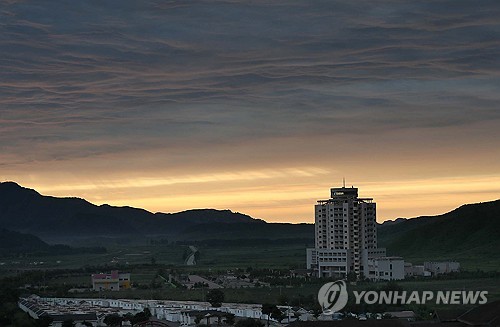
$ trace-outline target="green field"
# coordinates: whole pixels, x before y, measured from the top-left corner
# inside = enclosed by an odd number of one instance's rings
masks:
[[[182,266],[184,262],[183,255],[187,248],[186,246],[172,245],[136,245],[125,248],[114,246],[108,248],[108,254],[87,254],[52,256],[26,256],[11,258],[0,258],[0,274],[5,275],[11,273],[25,270],[66,269],[74,269],[86,266],[102,266],[104,270],[116,265],[127,265],[148,264],[153,260],[158,264],[167,265]],[[278,268],[305,267],[305,247],[300,245],[270,246],[261,246],[236,247],[199,247],[200,257],[197,267],[191,267],[195,270],[201,269],[205,270],[210,268],[215,270],[252,267],[271,267]]]
[[[116,265],[123,266],[129,265],[148,264],[153,260],[156,264],[178,266],[182,267],[184,262],[183,255],[188,246],[170,244],[164,245],[145,245],[122,246],[112,245],[107,248],[108,252],[104,254],[89,254],[46,256],[27,256],[0,258],[0,276],[3,276],[27,270],[75,269],[87,266],[101,266],[105,271]],[[305,245],[301,244],[269,245],[262,245],[256,244],[252,246],[199,246],[200,256],[197,266],[189,269],[196,270],[205,270],[209,269],[218,270],[253,267],[260,268],[305,268]],[[500,266],[500,260],[495,257],[485,256],[481,257],[475,256],[469,256],[451,258],[460,262],[463,270],[472,271],[497,271]],[[430,256],[430,257],[418,256],[420,257],[405,257],[405,261],[415,264],[421,264],[425,261],[450,259],[450,258]]]
[[[142,298],[190,300],[202,300],[206,291],[177,289],[163,283],[157,277],[156,282],[161,286],[149,287],[160,269],[165,271],[174,270],[180,274],[195,273],[208,275],[235,269],[259,268],[288,269],[305,267],[305,245],[272,245],[238,246],[227,247],[221,246],[199,246],[200,256],[197,266],[183,266],[184,256],[187,246],[168,244],[154,245],[146,244],[127,247],[114,245],[109,247],[107,254],[90,254],[36,257],[28,256],[0,259],[0,276],[21,276],[21,284],[47,285],[51,290],[60,289],[58,294],[71,287],[90,287],[90,272],[104,272],[116,269],[130,272],[134,283],[142,286],[138,289],[106,294],[87,293],[76,296],[103,296],[131,298]],[[301,282],[294,282],[293,286],[282,283],[281,287],[247,289],[225,289],[226,301],[239,302],[282,302],[287,299],[298,304],[307,297],[314,297],[324,281],[312,280]],[[500,278],[486,278],[484,274],[477,278],[472,275],[464,279],[456,279],[442,280],[438,279],[397,282],[406,290],[487,290],[491,298],[500,299]],[[478,259],[470,258],[461,262],[463,269],[470,271],[482,270],[493,271],[499,267],[498,262],[486,258]],[[354,290],[377,287],[382,284],[369,283],[350,287]],[[30,271],[61,271],[61,273],[48,273],[42,277],[25,273]],[[428,258],[406,258],[413,263],[420,263]],[[76,270],[86,267],[87,270]],[[63,272],[68,269],[72,271]]]

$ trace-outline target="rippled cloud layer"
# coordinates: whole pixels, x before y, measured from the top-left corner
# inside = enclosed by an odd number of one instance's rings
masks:
[[[320,174],[322,187],[337,181],[346,173],[357,181],[384,179],[390,169],[394,178],[433,178],[448,174],[454,176],[499,175],[500,119],[500,4],[496,1],[235,1],[57,1],[12,0],[0,2],[0,166],[2,179],[14,179],[49,190],[52,180],[54,190],[91,184],[111,175],[118,181],[134,174],[142,186],[145,180],[183,180],[184,176],[224,176],[228,171],[236,174],[273,168],[283,172],[313,167],[331,174]],[[293,188],[292,184],[266,178],[265,183],[280,189]],[[65,184],[60,176],[72,176],[79,182]],[[305,208],[292,219],[307,219]],[[228,181],[213,181],[215,189]],[[237,201],[222,205],[239,207]],[[308,180],[308,190],[317,182]],[[170,210],[157,204],[154,209]],[[125,204],[130,196],[119,199]]]

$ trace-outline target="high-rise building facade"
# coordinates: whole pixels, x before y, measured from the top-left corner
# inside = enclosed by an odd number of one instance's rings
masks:
[[[307,249],[307,263],[308,269],[312,269],[318,277],[345,277],[348,273],[353,272],[359,277],[363,278],[369,276],[369,270],[368,260],[379,257],[385,257],[385,249],[377,247],[376,205],[371,198],[358,198],[358,189],[353,187],[349,188],[342,187],[340,188],[332,188],[330,198],[325,200],[318,200],[315,206],[315,249]]]

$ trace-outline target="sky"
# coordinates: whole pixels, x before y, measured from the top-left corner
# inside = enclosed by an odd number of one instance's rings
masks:
[[[0,2],[0,181],[13,181],[47,195],[82,197],[93,203],[140,207],[155,212],[173,212],[195,208],[230,209],[272,222],[313,222],[315,201],[329,197],[329,189],[345,183],[359,188],[360,196],[375,198],[378,221],[443,213],[463,204],[500,199],[500,1],[431,0],[329,1],[242,1],[236,0],[158,1],[72,1],[8,0]]]

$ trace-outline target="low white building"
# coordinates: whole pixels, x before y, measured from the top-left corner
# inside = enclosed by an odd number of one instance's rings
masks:
[[[431,275],[430,271],[425,270],[424,265],[413,265],[410,263],[405,263],[405,276],[406,278],[417,277],[430,277]]]
[[[117,271],[113,271],[109,274],[102,273],[98,274],[92,274],[91,277],[92,287],[94,291],[100,291],[105,290],[118,291],[121,289],[126,289],[131,288],[130,273],[120,273]]]
[[[93,326],[99,326],[99,320],[96,312],[89,312],[84,308],[80,309],[76,307],[72,308],[72,310],[55,310],[55,308],[45,304],[40,298],[30,297],[31,298],[21,299],[18,302],[18,307],[29,315],[32,319],[40,319],[43,317],[48,317],[52,320],[51,327],[61,327],[65,321],[70,320],[74,322],[76,327],[80,327],[87,326],[83,323],[89,323]]]
[[[188,301],[168,301],[146,300],[116,299],[96,299],[74,298],[43,298],[36,296],[31,296],[19,300],[18,304],[19,308],[26,312],[31,316],[36,319],[43,315],[49,314],[55,318],[62,317],[64,314],[71,313],[75,322],[80,321],[85,321],[90,322],[95,325],[102,323],[104,317],[110,314],[117,314],[121,316],[128,314],[135,314],[140,312],[147,308],[151,311],[152,315],[158,319],[182,324],[193,325],[198,313],[203,312],[207,313],[212,312],[212,317],[209,321],[218,320],[217,315],[222,317],[228,314],[233,314],[237,317],[244,318],[267,319],[267,316],[262,314],[262,306],[258,304],[223,303],[221,307],[217,308],[212,307],[208,302]]]
[[[455,261],[446,261],[436,262],[433,261],[429,262],[424,262],[424,268],[425,270],[430,272],[433,276],[436,276],[440,274],[446,274],[454,272],[459,272],[460,270],[460,263]]]
[[[368,274],[364,276],[372,280],[403,280],[405,277],[405,264],[403,258],[399,257],[377,257],[379,258],[368,259],[367,264]]]
[[[316,277],[328,277],[345,278],[350,270],[351,262],[351,249],[322,249],[308,248],[306,251],[307,268],[315,270]]]

